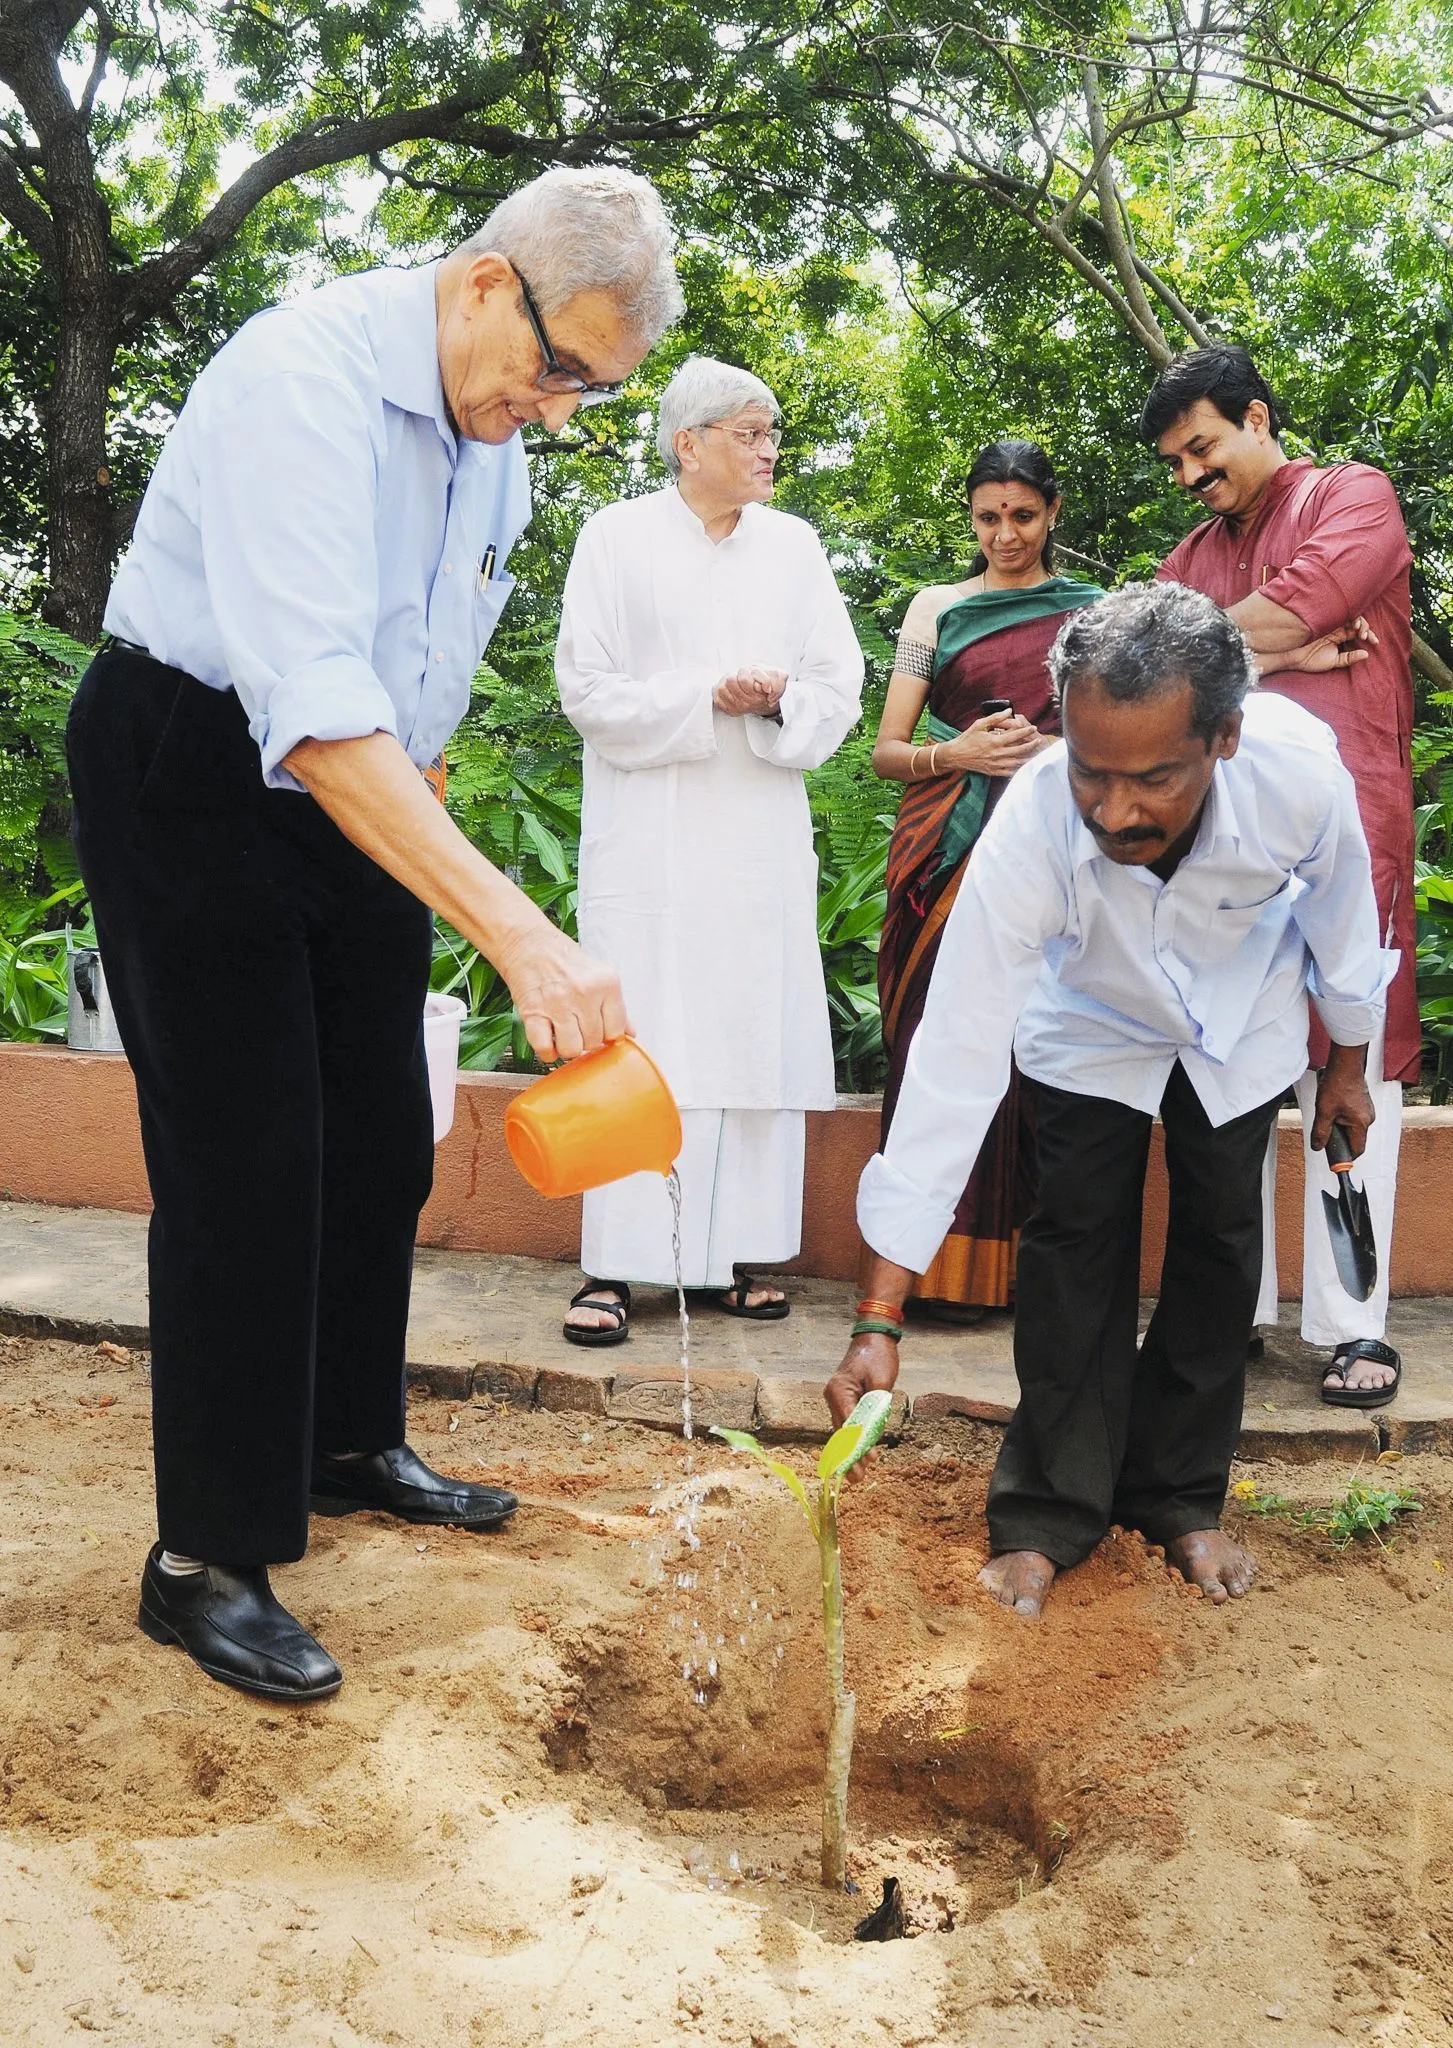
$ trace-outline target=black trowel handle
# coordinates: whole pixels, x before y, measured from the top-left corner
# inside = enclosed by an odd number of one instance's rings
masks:
[[[1330,1129],[1325,1148],[1327,1163],[1333,1172],[1347,1172],[1355,1163],[1347,1128],[1339,1123],[1334,1122]]]

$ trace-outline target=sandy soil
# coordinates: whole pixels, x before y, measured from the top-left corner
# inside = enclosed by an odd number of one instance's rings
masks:
[[[315,1523],[310,1557],[277,1575],[280,1592],[342,1660],[348,1679],[336,1701],[292,1714],[226,1691],[137,1634],[133,1606],[150,1517],[144,1365],[56,1344],[0,1343],[0,2042],[45,2045],[93,2034],[136,2048],[501,2044],[873,2048],[1226,2048],[1226,2044],[1453,2043],[1453,1633],[1453,1471],[1435,1458],[1402,1464],[1427,1506],[1392,1548],[1345,1552],[1283,1522],[1253,1525],[1266,1577],[1240,1608],[1214,1610],[1179,1586],[1134,1535],[1116,1538],[1058,1588],[1038,1628],[998,1611],[974,1590],[991,1435],[890,1451],[844,1509],[851,1677],[859,1696],[850,1899],[831,1900],[814,1883],[822,1727],[814,1552],[785,1493],[723,1449],[591,1420],[419,1404],[412,1441],[447,1469],[511,1478],[528,1505],[497,1537],[423,1533],[373,1516]],[[876,1947],[849,1939],[890,1872],[903,1881],[914,1939]],[[1255,1470],[1258,1485],[1325,1501],[1349,1475],[1329,1466]]]

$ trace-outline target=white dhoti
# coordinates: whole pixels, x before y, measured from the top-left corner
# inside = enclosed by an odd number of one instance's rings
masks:
[[[1301,1335],[1308,1344],[1333,1346],[1361,1338],[1383,1338],[1387,1319],[1391,1246],[1403,1109],[1403,1084],[1371,1078],[1382,1073],[1383,1037],[1381,1026],[1367,1051],[1368,1086],[1375,1112],[1365,1151],[1354,1167],[1354,1178],[1366,1192],[1377,1250],[1378,1274],[1376,1289],[1366,1302],[1357,1302],[1340,1286],[1320,1195],[1337,1193],[1337,1178],[1327,1165],[1325,1152],[1310,1150],[1310,1134],[1315,1112],[1317,1072],[1310,1068],[1295,1085],[1302,1116],[1305,1180],[1303,1277]],[[1278,1301],[1275,1204],[1277,1133],[1273,1125],[1263,1170],[1263,1261],[1261,1289],[1254,1318],[1257,1324],[1275,1325]]]
[[[726,1288],[733,1284],[732,1264],[775,1264],[792,1259],[800,1251],[806,1115],[794,1110],[695,1110],[682,1111],[683,1145],[677,1168],[682,1188],[682,1283],[689,1288]],[[582,1265],[588,1277],[639,1284],[674,1285],[671,1204],[665,1180],[656,1173],[638,1173],[587,1194],[583,1198]]]

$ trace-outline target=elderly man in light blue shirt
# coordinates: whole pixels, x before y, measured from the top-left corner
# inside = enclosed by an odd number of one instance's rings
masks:
[[[211,1677],[278,1700],[317,1700],[342,1682],[331,1656],[273,1595],[267,1568],[303,1554],[309,1510],[382,1509],[416,1522],[492,1527],[516,1508],[513,1495],[433,1474],[404,1443],[403,1364],[413,1235],[432,1172],[431,1117],[421,1035],[434,907],[476,944],[507,980],[533,1048],[545,1059],[579,1053],[628,1028],[617,979],[557,931],[460,833],[437,801],[440,759],[510,587],[506,558],[530,514],[522,426],[559,430],[578,406],[610,399],[681,307],[668,224],[650,184],[625,172],[557,170],[510,196],[468,243],[438,264],[343,279],[252,320],[199,376],[158,462],[106,612],[107,641],[79,688],[68,732],[78,847],[121,1032],[134,1069],[153,1204],[150,1286],[159,1541],[146,1561],[139,1620],[153,1640],[181,1645]]]
[[[904,1292],[935,1255],[1016,1058],[1035,1103],[1040,1192],[1019,1244],[1015,1356],[1021,1396],[989,1489],[991,1560],[981,1578],[1002,1603],[1036,1616],[1055,1572],[1086,1557],[1114,1519],[1143,1529],[1213,1601],[1244,1594],[1256,1567],[1217,1527],[1242,1413],[1245,1356],[1260,1275],[1260,1162],[1268,1130],[1303,1062],[1309,992],[1333,1044],[1319,1087],[1315,1145],[1341,1123],[1358,1155],[1373,1115],[1363,1069],[1395,960],[1384,956],[1355,791],[1326,726],[1281,697],[1251,694],[1255,665],[1240,630],[1208,599],[1176,585],[1124,590],[1069,621],[1050,653],[1066,738],[1017,773],[983,837],[949,919],[886,1152],[870,1161],[859,1188],[859,1223],[873,1257],[852,1343],[827,1396],[840,1419],[865,1389],[894,1384]],[[1141,1201],[1152,1117],[1164,1124],[1171,1212],[1160,1298],[1142,1344],[1136,1347]]]

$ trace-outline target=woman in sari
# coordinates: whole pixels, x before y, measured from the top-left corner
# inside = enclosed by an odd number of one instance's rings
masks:
[[[914,598],[905,617],[873,759],[878,774],[907,785],[890,846],[887,875],[888,903],[878,959],[883,1032],[890,1063],[884,1090],[882,1142],[886,1142],[912,1037],[922,1014],[940,936],[980,832],[1013,773],[1059,733],[1046,656],[1066,613],[1103,595],[1099,587],[1053,574],[1051,537],[1061,502],[1050,459],[1033,443],[1007,439],[983,449],[969,474],[967,492],[979,549],[964,582],[927,588]],[[913,1295],[928,1311],[953,1320],[975,1320],[974,1310],[1012,1305],[1017,1236],[1034,1196],[1033,1133],[1027,1098],[1012,1068],[1009,1087],[960,1200],[949,1235]],[[926,735],[916,745],[912,737],[926,708]],[[996,700],[1010,709],[984,710]]]

